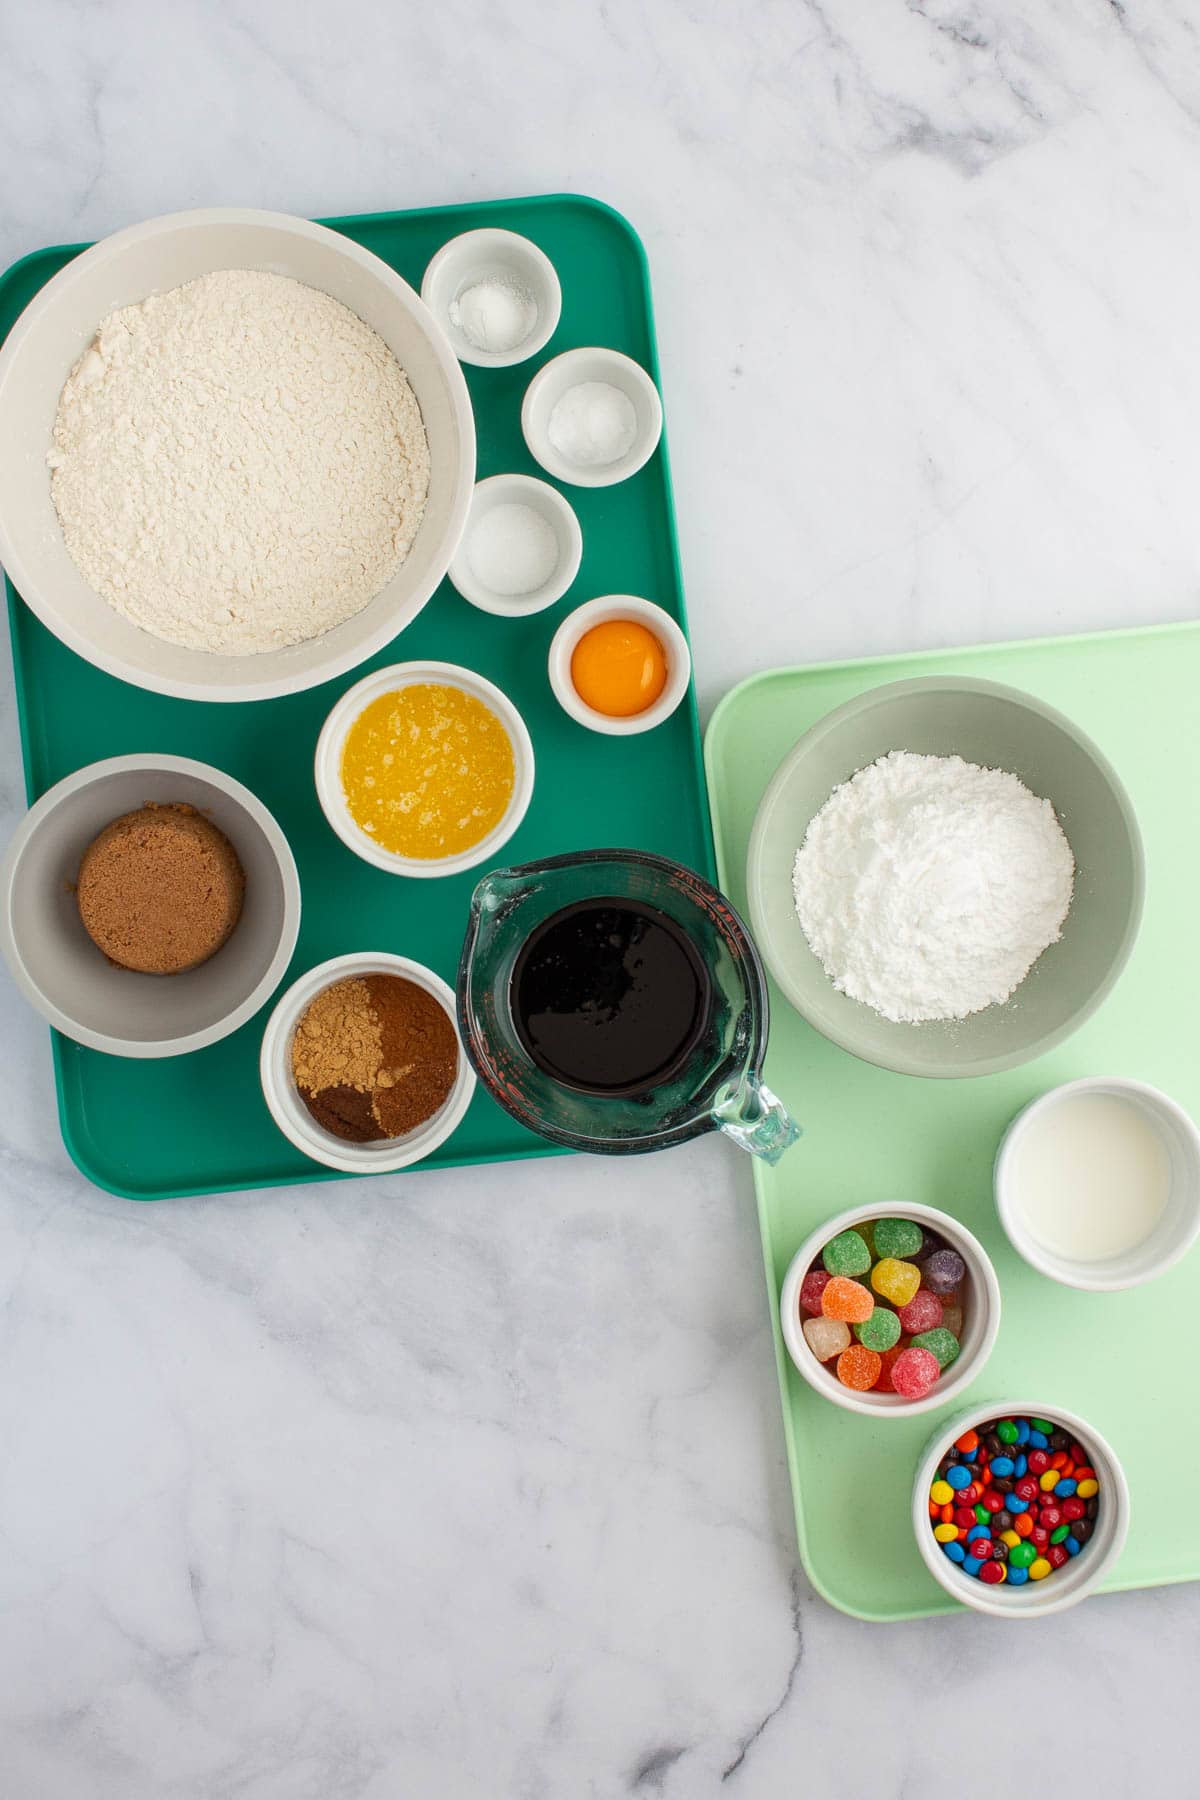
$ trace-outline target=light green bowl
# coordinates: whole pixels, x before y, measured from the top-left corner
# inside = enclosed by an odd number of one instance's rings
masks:
[[[829,1039],[863,1059],[898,1072],[943,1078],[981,1075],[1019,1066],[1065,1038],[1093,1012],[1117,980],[1136,939],[1144,891],[1144,854],[1132,804],[1112,767],[1089,739],[1060,713],[1018,690],[981,680],[926,678],[884,685],[834,710],[804,735],[782,763],[760,803],[748,851],[747,887],[750,918],[758,944],[778,988],[806,1019]],[[792,903],[792,864],[810,821],[838,784],[891,750],[962,757],[969,762],[1013,772],[1037,795],[1051,800],[1077,862],[1074,893],[1060,941],[1045,951],[1011,999],[957,1022],[896,1023],[838,992],[809,948]]]

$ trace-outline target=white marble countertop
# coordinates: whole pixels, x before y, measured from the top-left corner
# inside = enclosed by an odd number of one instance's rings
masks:
[[[1192,1586],[1110,1598],[1028,1628],[961,1618],[886,1628],[852,1622],[816,1599],[796,1561],[749,1168],[718,1141],[619,1168],[580,1159],[138,1207],[89,1188],[59,1146],[46,1033],[4,982],[0,1189],[0,1784],[6,1800],[356,1800],[823,1794],[1012,1793],[1014,1776],[1055,1795],[1195,1791],[1194,1693],[1200,1595]],[[412,5],[58,0],[0,11],[0,261],[178,207],[233,201],[319,215],[558,189],[592,191],[625,210],[646,238],[654,278],[683,557],[705,710],[739,676],[773,663],[1187,617],[1197,612],[1196,422],[1200,404],[1200,34],[1185,0],[688,0]],[[22,805],[11,684],[2,677],[4,833]]]

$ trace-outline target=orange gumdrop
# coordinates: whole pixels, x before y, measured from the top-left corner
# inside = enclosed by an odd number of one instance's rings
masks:
[[[874,1387],[879,1377],[881,1366],[880,1354],[856,1343],[841,1353],[837,1361],[836,1370],[839,1381],[855,1391],[866,1391]]]
[[[869,1290],[860,1283],[847,1277],[834,1276],[830,1279],[823,1290],[821,1297],[821,1305],[824,1316],[851,1324],[864,1322],[873,1313],[875,1302]]]

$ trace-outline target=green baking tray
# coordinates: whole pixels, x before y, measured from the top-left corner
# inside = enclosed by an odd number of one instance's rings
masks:
[[[608,489],[565,488],[583,527],[583,562],[574,587],[555,607],[524,621],[501,620],[468,606],[446,581],[401,637],[347,676],[295,696],[265,702],[227,705],[179,701],[139,690],[101,673],[58,642],[7,588],[26,787],[31,801],[68,773],[99,758],[139,751],[171,752],[201,759],[236,775],[268,804],[291,841],[300,870],[304,914],[289,979],[331,955],[367,947],[412,955],[454,981],[475,872],[438,881],[407,881],[373,869],[342,845],[324,821],[312,784],[312,755],[321,723],[338,695],[366,672],[393,661],[435,657],[468,665],[497,682],[522,711],[534,741],[538,777],[528,814],[503,853],[510,863],[598,845],[654,849],[711,875],[712,858],[694,693],[667,723],[647,735],[624,738],[593,734],[565,717],[552,695],[545,668],[550,638],[568,609],[595,595],[629,591],[653,599],[686,627],[665,437],[659,451],[634,478]],[[256,1065],[267,1008],[224,1042],[192,1055],[149,1062],[106,1056],[52,1032],[60,1121],[66,1148],[85,1176],[112,1193],[141,1200],[339,1178],[307,1160],[276,1131],[261,1096]],[[518,423],[524,389],[542,363],[567,348],[596,343],[617,347],[658,376],[647,263],[638,235],[618,213],[588,196],[558,195],[325,220],[389,264],[416,288],[434,251],[462,230],[495,225],[524,234],[542,248],[558,269],[563,295],[562,320],[546,350],[522,365],[500,370],[464,368],[478,425],[478,477],[508,470],[544,474],[528,455]],[[470,1164],[553,1153],[478,1090],[462,1125],[421,1167]],[[0,339],[38,289],[83,247],[75,245],[36,251],[0,276]]]
[[[1195,1046],[1200,1007],[1200,958],[1196,951],[1200,856],[1195,797],[1200,791],[1200,624],[1186,625],[780,670],[752,677],[726,696],[707,729],[706,761],[721,883],[735,905],[744,906],[747,843],[758,803],[775,769],[800,735],[834,707],[882,683],[919,676],[975,676],[1014,685],[1060,708],[1099,743],[1128,787],[1144,835],[1148,891],[1141,934],[1125,972],[1105,1004],[1072,1038],[1034,1062],[1000,1075],[955,1081],[924,1080],[871,1067],[823,1039],[775,990],[766,1077],[806,1128],[806,1136],[773,1170],[756,1163],[755,1178],[800,1552],[813,1584],[834,1606],[863,1619],[893,1621],[958,1609],[923,1568],[911,1535],[911,1488],[919,1453],[941,1420],[962,1406],[1023,1394],[1081,1413],[1111,1441],[1129,1476],[1133,1505],[1128,1543],[1105,1587],[1125,1590],[1200,1576],[1200,1542],[1178,1497],[1195,1489],[1192,1315],[1200,1250],[1146,1288],[1101,1296],[1065,1289],[1033,1272],[1010,1248],[993,1209],[992,1160],[1006,1123],[1030,1099],[1058,1083],[1090,1074],[1122,1074],[1158,1085],[1200,1118],[1200,1061]],[[972,1387],[940,1413],[880,1422],[840,1410],[809,1389],[790,1364],[778,1329],[778,1297],[786,1265],[820,1220],[851,1205],[901,1212],[906,1198],[943,1208],[969,1225],[993,1257],[1002,1290],[1003,1318],[993,1356]]]

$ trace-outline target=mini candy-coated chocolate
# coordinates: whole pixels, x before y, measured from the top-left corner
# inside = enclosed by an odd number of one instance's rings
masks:
[[[1081,1553],[1092,1534],[1100,1503],[1100,1483],[1084,1449],[1050,1419],[1005,1418],[989,1421],[962,1434],[942,1456],[930,1485],[930,1520],[938,1547],[968,1576],[990,1585],[1020,1586],[1049,1579]],[[943,1335],[936,1326],[919,1335],[893,1366],[893,1376],[903,1358],[930,1354],[929,1339]]]

